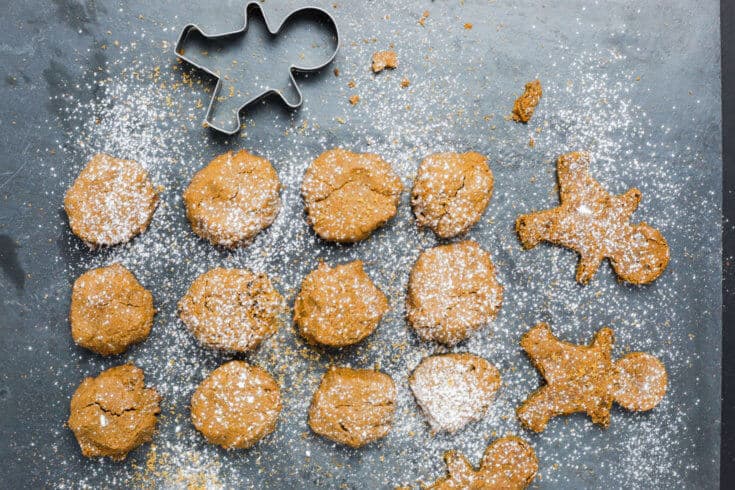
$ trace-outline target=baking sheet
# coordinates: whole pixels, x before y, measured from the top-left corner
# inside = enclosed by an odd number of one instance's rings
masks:
[[[51,3],[31,1],[4,6],[7,26],[0,34],[2,77],[0,184],[0,327],[0,427],[3,482],[9,486],[103,487],[201,484],[209,486],[277,488],[385,488],[435,479],[444,473],[441,455],[447,449],[460,449],[476,464],[489,441],[510,432],[529,439],[541,460],[537,488],[716,488],[719,462],[721,164],[718,2],[565,2],[560,6],[532,1],[396,2],[317,2],[336,16],[343,44],[333,66],[301,80],[306,104],[295,114],[268,103],[248,110],[242,135],[224,138],[200,126],[213,83],[176,62],[171,49],[180,28],[191,21],[225,32],[240,24],[241,2],[128,2],[59,0]],[[318,241],[305,222],[299,188],[304,169],[318,153],[334,146],[377,153],[393,164],[408,189],[421,158],[433,152],[474,150],[488,155],[495,178],[495,192],[482,221],[468,234],[492,254],[506,293],[502,312],[489,328],[454,349],[484,355],[500,369],[504,384],[486,418],[453,436],[432,436],[409,392],[406,377],[422,357],[442,349],[417,340],[404,322],[404,291],[410,267],[420,251],[437,243],[431,233],[416,230],[405,191],[397,218],[362,244],[337,246]],[[226,452],[206,444],[188,422],[188,399],[199,380],[229,357],[199,348],[176,317],[176,302],[199,272],[217,265],[247,267],[268,273],[291,303],[302,278],[322,259],[336,264],[359,258],[390,300],[391,310],[369,341],[344,351],[322,351],[306,346],[289,324],[247,359],[269,369],[282,383],[285,406],[276,432],[249,451]],[[593,175],[613,192],[640,187],[644,199],[634,217],[660,228],[671,246],[672,260],[666,273],[652,286],[636,288],[618,284],[608,266],[603,266],[592,284],[582,288],[574,283],[575,254],[547,245],[524,253],[512,229],[517,214],[556,205],[555,156],[579,148],[594,153]],[[652,413],[631,414],[614,407],[611,428],[602,431],[580,415],[554,421],[541,436],[522,431],[512,411],[540,382],[517,343],[525,329],[543,319],[564,339],[586,343],[598,328],[611,325],[617,336],[615,355],[642,349],[661,357],[670,372],[670,391]],[[220,152],[247,147],[272,161],[284,185],[284,207],[275,223],[249,247],[232,253],[217,250],[195,237],[186,222],[180,196],[193,173]],[[69,397],[83,377],[129,360],[139,365],[164,397],[160,428],[152,443],[133,452],[124,464],[83,459],[66,423]],[[89,156],[100,150],[142,162],[165,191],[150,230],[127,245],[92,253],[70,234],[61,205],[64,192]],[[86,269],[116,261],[126,264],[153,293],[159,311],[150,339],[121,356],[107,360],[73,346],[66,317],[72,281]],[[305,417],[309,399],[328,364],[379,367],[393,376],[400,389],[395,427],[386,439],[357,451],[339,447],[309,432]],[[532,122],[526,127],[505,120],[525,81],[540,77],[546,93]],[[374,77],[369,70],[371,53],[395,45],[401,67]],[[263,5],[274,22],[302,3],[270,0]],[[354,93],[362,98],[354,108],[347,100]]]

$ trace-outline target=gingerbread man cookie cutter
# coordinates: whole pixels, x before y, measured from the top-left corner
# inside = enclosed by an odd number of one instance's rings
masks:
[[[294,72],[305,73],[318,71],[331,63],[336,56],[339,46],[339,32],[334,18],[326,11],[318,7],[308,6],[291,11],[280,24],[273,28],[260,4],[256,2],[249,2],[244,9],[245,15],[243,27],[233,31],[215,34],[210,34],[196,24],[187,24],[179,35],[174,51],[178,58],[215,77],[217,81],[205,117],[205,125],[228,135],[236,134],[241,128],[240,113],[247,106],[272,94],[276,94],[289,109],[297,109],[303,104],[303,95],[294,76]],[[251,56],[241,58],[242,64],[233,58],[233,48],[239,48],[257,23],[252,21],[259,18],[263,26],[259,49],[244,48]],[[278,49],[284,50],[289,41],[301,50],[296,61],[292,61]],[[281,68],[288,71],[288,79],[273,81],[263,71],[268,70],[280,73]],[[300,20],[309,20],[312,25],[296,34],[288,30]],[[253,84],[252,90],[238,87],[241,77],[250,77]],[[229,63],[222,63],[211,57],[209,47],[213,48],[212,54],[225,55],[230,58]],[[319,37],[315,40],[292,40],[304,35]],[[312,49],[310,54],[305,56],[304,49]],[[226,85],[230,93],[222,93]],[[270,55],[257,56],[268,51]],[[257,67],[262,69],[252,71],[251,67]],[[221,118],[223,110],[227,120]]]

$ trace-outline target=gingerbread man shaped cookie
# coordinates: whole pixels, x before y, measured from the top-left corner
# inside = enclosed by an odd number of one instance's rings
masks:
[[[606,327],[599,330],[589,346],[577,345],[556,339],[547,323],[540,323],[522,336],[521,345],[547,383],[531,395],[517,410],[517,415],[523,426],[536,432],[542,432],[552,417],[579,412],[586,412],[595,423],[607,428],[610,422],[610,412],[613,401],[630,411],[648,411],[656,407],[666,393],[667,383],[667,373],[661,361],[652,355],[640,352],[629,353],[616,362],[612,362],[613,331]]]
[[[448,471],[448,475],[429,486],[427,490],[467,489],[478,490],[523,490],[534,480],[538,470],[538,462],[534,450],[526,441],[514,436],[507,436],[495,441],[487,447],[482,459],[480,469],[476,470],[461,453],[454,451],[447,451],[444,456]]]
[[[587,284],[596,273],[602,261],[607,257],[621,280],[637,285],[650,283],[663,273],[669,261],[669,246],[659,231],[645,223],[631,224],[630,219],[641,199],[641,192],[634,187],[621,195],[613,195],[606,191],[589,173],[590,156],[585,152],[573,152],[558,157],[557,168],[561,205],[555,208],[520,216],[516,222],[516,229],[524,248],[529,249],[544,241],[575,250],[580,256],[576,274],[577,282]]]

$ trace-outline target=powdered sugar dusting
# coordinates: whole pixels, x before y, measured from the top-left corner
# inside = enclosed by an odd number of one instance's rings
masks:
[[[696,325],[679,325],[688,316],[681,295],[692,273],[690,255],[703,254],[717,239],[701,237],[701,226],[688,220],[682,192],[718,219],[717,194],[665,170],[672,165],[703,166],[700,157],[682,146],[668,145],[676,122],[660,128],[642,106],[625,50],[575,43],[572,31],[564,40],[541,39],[556,49],[528,50],[528,57],[548,56],[540,77],[545,93],[528,127],[505,121],[521,83],[536,76],[531,67],[518,68],[506,48],[518,35],[519,11],[482,6],[452,7],[454,15],[432,15],[419,24],[423,8],[379,3],[366,6],[340,5],[336,10],[345,41],[336,62],[341,75],[327,73],[304,82],[305,104],[300,112],[283,114],[271,103],[246,114],[243,134],[225,139],[200,126],[212,85],[174,59],[169,45],[181,19],[146,25],[135,42],[107,48],[110,61],[94,79],[91,102],[69,92],[53,96],[64,107],[56,124],[66,129],[55,149],[68,168],[45,168],[60,184],[50,199],[58,203],[88,157],[100,151],[140,162],[163,191],[149,230],[125,245],[92,253],[70,233],[61,219],[57,224],[66,254],[60,258],[71,280],[91,268],[120,261],[153,293],[158,313],[150,338],[118,359],[103,359],[77,350],[63,370],[78,370],[78,379],[127,360],[136,363],[163,397],[159,428],[152,444],[132,453],[125,465],[83,460],[63,427],[43,444],[53,445],[53,456],[44,463],[61,469],[60,487],[137,485],[283,488],[294,484],[312,487],[383,487],[433,481],[444,474],[443,451],[458,448],[476,465],[489,441],[506,434],[517,434],[531,442],[540,461],[539,486],[560,488],[607,485],[613,487],[673,486],[698,471],[694,440],[684,437],[702,401],[695,398],[686,380],[709,375],[695,372],[702,346]],[[504,304],[493,323],[452,349],[419,341],[405,321],[405,294],[409,271],[421,251],[439,244],[431,230],[418,230],[404,189],[396,217],[366,240],[347,247],[319,241],[306,222],[299,190],[305,169],[318,154],[336,146],[383,157],[409,190],[419,162],[431,153],[473,151],[486,155],[495,178],[495,191],[480,222],[467,235],[490,253],[504,291]],[[196,276],[216,266],[265,272],[291,305],[303,277],[322,259],[332,264],[362,259],[374,282],[387,296],[391,307],[374,333],[357,346],[335,351],[311,347],[287,324],[246,358],[269,372],[280,383],[283,406],[275,432],[249,450],[227,452],[206,443],[190,422],[188,404],[195,387],[214,369],[233,356],[201,348],[178,318],[176,305]],[[575,253],[548,245],[524,253],[512,226],[518,215],[557,204],[555,157],[570,150],[588,150],[596,157],[593,175],[611,192],[640,187],[644,202],[633,218],[652,222],[672,244],[670,268],[650,287],[634,288],[619,284],[606,266],[584,289],[574,282]],[[539,320],[549,321],[558,337],[583,344],[604,324],[615,329],[615,357],[632,350],[648,351],[662,360],[670,375],[670,391],[654,411],[636,415],[614,407],[610,429],[601,431],[582,415],[555,419],[541,436],[521,430],[514,409],[541,383],[517,344],[522,333]],[[218,154],[243,147],[271,161],[282,184],[282,208],[272,225],[239,250],[223,251],[196,237],[186,220],[181,195],[193,174]],[[393,428],[385,438],[357,451],[339,446],[310,432],[306,420],[309,403],[327,366],[334,365],[381,369],[395,379],[397,395]],[[447,350],[477,354],[499,368],[503,382],[484,418],[453,434],[432,434],[408,387],[407,378],[423,357]],[[393,42],[401,63],[397,69],[371,73],[371,55]],[[56,408],[62,413],[75,384],[59,383]],[[361,26],[373,26],[379,35],[367,36]],[[358,92],[361,102],[353,107],[347,98]],[[462,28],[468,18],[475,24],[471,31]],[[496,44],[489,48],[480,31]],[[613,36],[635,36],[624,29]]]

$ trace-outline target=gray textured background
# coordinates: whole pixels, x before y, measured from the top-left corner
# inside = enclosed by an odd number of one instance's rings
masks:
[[[624,348],[641,348],[660,355],[671,371],[671,388],[665,403],[653,415],[628,415],[615,408],[611,430],[603,432],[576,416],[555,424],[541,436],[527,435],[541,459],[540,488],[629,487],[716,488],[719,474],[720,316],[720,208],[721,184],[718,1],[600,2],[469,1],[459,2],[343,2],[334,11],[344,43],[335,63],[344,74],[333,78],[330,68],[302,85],[306,107],[298,114],[260,107],[249,113],[246,138],[221,138],[198,126],[205,111],[193,109],[195,99],[207,100],[200,87],[188,88],[180,104],[196,118],[170,130],[172,142],[191,141],[179,151],[178,167],[152,173],[166,184],[165,205],[148,234],[129,249],[90,254],[69,234],[61,205],[64,190],[99,141],[78,124],[95,117],[85,104],[106,98],[93,81],[100,66],[114,79],[129,63],[162,65],[168,81],[179,76],[166,70],[174,57],[160,42],[174,43],[179,27],[193,21],[223,31],[238,26],[241,2],[56,1],[3,2],[0,36],[0,266],[0,451],[2,486],[118,486],[156,482],[170,487],[183,484],[169,474],[145,475],[146,449],[136,451],[125,465],[84,461],[65,424],[69,396],[82,377],[129,359],[144,365],[151,384],[181,383],[182,389],[164,388],[166,417],[157,436],[158,448],[179,448],[177,425],[184,425],[184,440],[220,466],[218,481],[226,485],[284,487],[386,487],[441,475],[440,452],[457,446],[477,462],[485,441],[469,433],[456,437],[406,439],[402,431],[360,452],[343,450],[314,437],[302,437],[304,401],[288,403],[277,434],[245,455],[208,449],[186,424],[186,404],[193,385],[225,358],[186,344],[186,333],[175,334],[175,301],[199,271],[218,263],[249,265],[272,273],[288,297],[319,255],[328,259],[364,258],[395,307],[371,345],[345,353],[320,353],[316,362],[294,360],[298,368],[284,369],[290,399],[303,400],[314,389],[326,362],[380,363],[400,381],[419,359],[412,356],[388,366],[391,336],[400,336],[418,353],[433,351],[404,331],[400,290],[417,251],[435,243],[429,234],[414,232],[406,194],[396,222],[356,247],[330,247],[313,238],[304,223],[296,185],[310,156],[336,144],[376,152],[392,161],[412,157],[397,166],[406,186],[421,156],[435,150],[471,148],[490,155],[497,186],[486,220],[469,234],[492,252],[507,290],[494,341],[475,340],[466,347],[496,360],[509,387],[508,404],[517,403],[537,385],[532,368],[513,346],[526,325],[546,319],[565,337],[583,343],[603,324],[614,326]],[[585,289],[573,285],[574,254],[546,247],[523,254],[511,229],[517,213],[553,205],[553,157],[582,145],[593,151],[603,163],[592,172],[617,193],[634,184],[643,190],[644,200],[636,216],[660,227],[671,244],[672,262],[666,274],[651,288],[630,288],[616,284],[608,267],[602,267],[593,285]],[[284,192],[285,207],[271,235],[233,256],[215,251],[189,234],[177,196],[194,171],[215,154],[242,145],[268,156],[290,188]],[[71,283],[82,270],[110,259],[125,261],[153,292],[161,311],[150,340],[117,359],[103,360],[72,345],[66,318]],[[369,53],[395,41],[404,70],[392,75],[394,92],[402,75],[410,76],[418,94],[433,94],[399,120],[395,115],[406,102],[403,94],[394,107],[381,107],[387,76],[369,88]],[[580,80],[609,94],[624,105],[630,124],[615,124],[597,140],[584,110],[574,119],[579,97]],[[536,120],[549,123],[540,134],[502,120],[523,83],[538,74],[548,89]],[[302,347],[286,328],[279,341],[254,358],[272,370],[291,360],[268,358],[277,346]],[[136,251],[169,236],[176,253],[135,258]],[[521,432],[511,421],[490,417],[478,431]],[[356,77],[363,102],[350,113],[345,82]],[[299,3],[268,1],[264,5],[274,20]],[[283,131],[301,126],[302,118],[321,124],[294,139]],[[440,115],[460,108],[467,113],[435,126],[431,103]],[[180,372],[162,369],[172,354],[187,357]],[[114,43],[137,46],[131,54],[103,48]],[[424,32],[415,24],[425,8],[432,12]],[[253,256],[259,250],[277,250],[264,260]],[[535,152],[526,146],[530,135],[538,139]],[[464,21],[475,24],[469,33],[461,28]],[[404,128],[427,126],[425,134]],[[89,136],[89,148],[76,144]],[[496,115],[489,124],[482,114]]]

